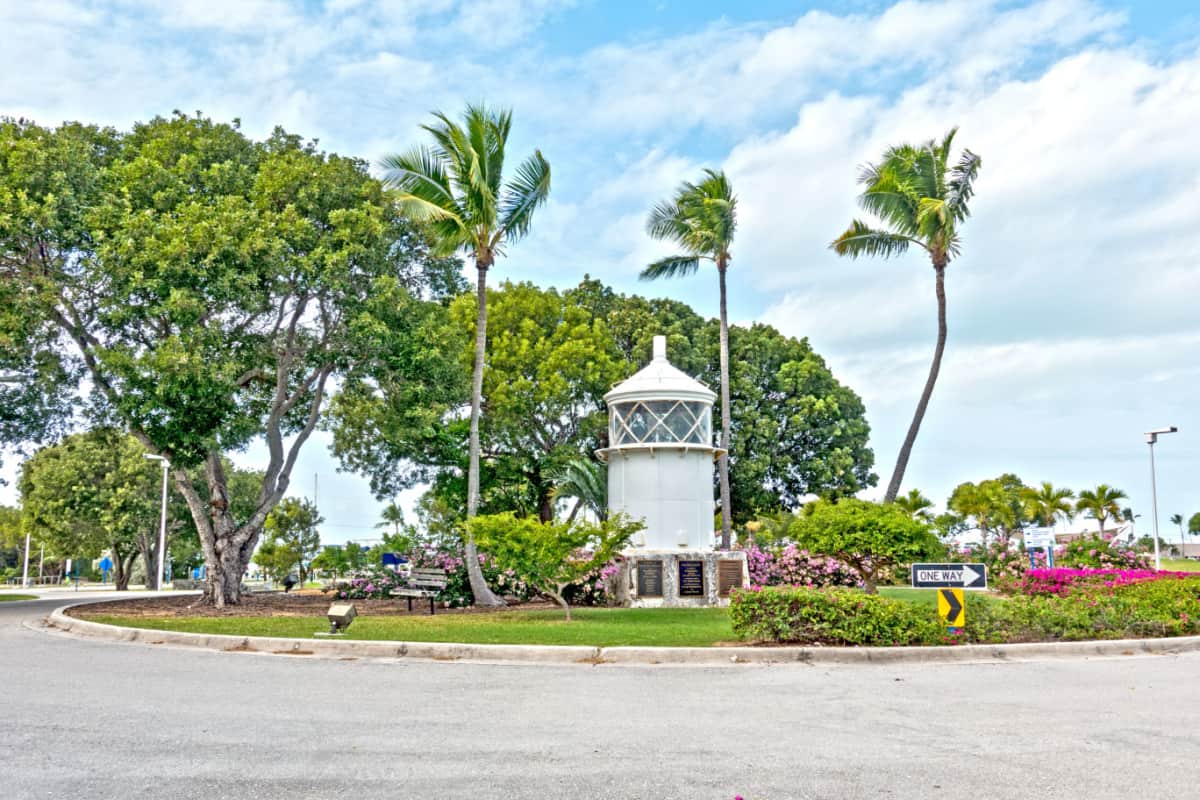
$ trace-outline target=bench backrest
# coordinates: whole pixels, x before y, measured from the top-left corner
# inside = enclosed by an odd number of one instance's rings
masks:
[[[409,583],[413,585],[437,588],[444,588],[447,584],[448,580],[447,571],[437,568],[414,568],[409,575]]]

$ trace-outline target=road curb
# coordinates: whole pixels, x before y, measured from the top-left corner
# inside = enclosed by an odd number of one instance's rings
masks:
[[[932,663],[975,663],[1175,654],[1200,651],[1200,636],[1154,639],[1114,640],[1050,643],[916,647],[801,647],[797,646],[759,647],[609,647],[310,639],[202,634],[114,626],[72,617],[64,613],[70,605],[57,608],[47,619],[48,626],[73,635],[102,640],[191,647],[226,652],[244,652],[283,655],[309,655],[336,658],[379,658],[461,662],[545,664],[738,666],[743,665],[827,665]]]

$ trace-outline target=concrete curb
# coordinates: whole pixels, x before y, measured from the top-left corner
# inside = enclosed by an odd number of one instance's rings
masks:
[[[1200,636],[1170,638],[1044,643],[915,647],[613,647],[483,644],[251,637],[152,630],[106,625],[65,615],[68,605],[54,610],[47,620],[48,626],[73,635],[102,640],[193,647],[225,652],[247,652],[280,655],[308,655],[336,658],[379,658],[490,663],[615,665],[683,665],[716,666],[801,664],[810,665],[929,663],[971,663],[1173,654],[1200,651]]]

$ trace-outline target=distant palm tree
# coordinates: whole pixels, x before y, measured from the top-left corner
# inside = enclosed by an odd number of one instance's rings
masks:
[[[572,498],[576,500],[568,517],[568,522],[573,521],[582,507],[586,507],[596,515],[597,519],[603,521],[607,519],[608,512],[607,501],[607,480],[603,466],[588,458],[581,457],[572,459],[559,467],[549,476],[555,483],[554,498]]]
[[[953,167],[949,162],[956,127],[939,142],[931,140],[920,145],[905,144],[888,149],[879,164],[868,164],[862,170],[858,181],[866,186],[859,198],[859,205],[883,221],[884,228],[875,228],[857,219],[830,246],[837,254],[854,258],[861,256],[899,256],[914,244],[927,252],[935,272],[938,331],[934,355],[926,382],[885,493],[885,502],[893,502],[898,494],[907,464],[939,373],[947,336],[945,281],[945,268],[960,252],[959,228],[969,216],[968,202],[974,194],[973,184],[981,164],[980,156],[964,149]]]
[[[375,528],[391,528],[393,533],[397,535],[401,532],[404,521],[404,516],[403,511],[394,500],[382,510],[380,517],[380,522],[376,523]]]
[[[382,158],[386,183],[397,189],[404,214],[427,227],[433,237],[435,255],[448,255],[463,251],[474,259],[477,272],[477,318],[471,405],[466,518],[475,516],[479,501],[479,426],[486,345],[486,274],[506,245],[529,233],[533,212],[546,201],[550,189],[551,167],[539,150],[522,162],[506,183],[502,178],[512,113],[469,104],[460,125],[441,113],[434,113],[435,123],[421,127],[435,139],[433,146],[419,146],[407,152]],[[471,587],[477,605],[505,605],[488,587],[480,569],[474,541],[467,527],[465,534],[465,556]]]
[[[910,490],[907,495],[896,498],[896,504],[912,516],[915,520],[932,524],[933,516],[931,510],[934,502],[922,494],[919,490],[914,488]]]
[[[1119,501],[1128,497],[1125,492],[1101,483],[1095,490],[1083,490],[1079,492],[1075,507],[1076,512],[1088,514],[1098,522],[1100,535],[1104,535],[1104,523],[1110,519],[1116,520],[1121,518],[1122,512]]]
[[[687,276],[697,271],[701,260],[710,260],[715,264],[719,280],[721,429],[721,454],[718,461],[722,526],[721,548],[728,549],[731,544],[732,516],[728,464],[731,422],[726,274],[731,258],[730,250],[736,229],[736,198],[726,174],[708,169],[699,184],[685,182],[679,187],[674,198],[655,207],[647,220],[647,232],[655,239],[672,241],[682,249],[683,253],[666,257],[647,266],[639,276],[644,280]]]
[[[1183,526],[1184,520],[1183,515],[1178,513],[1172,515],[1169,519],[1170,522],[1178,526],[1180,533],[1180,540],[1181,544],[1180,551],[1180,556],[1183,557],[1185,552],[1184,548],[1185,542],[1185,535]]]
[[[1051,482],[1042,481],[1039,488],[1028,487],[1025,494],[1025,501],[1029,516],[1041,526],[1052,527],[1060,518],[1069,521],[1075,509],[1072,502],[1075,498],[1074,494],[1070,489],[1062,488],[1055,488]]]

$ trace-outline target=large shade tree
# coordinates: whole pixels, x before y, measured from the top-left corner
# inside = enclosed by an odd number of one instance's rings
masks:
[[[889,148],[880,162],[863,167],[858,181],[866,187],[859,197],[860,207],[882,220],[882,228],[856,219],[830,246],[837,254],[854,258],[861,256],[899,257],[913,245],[925,251],[935,272],[935,294],[937,306],[937,338],[933,358],[926,381],[885,492],[885,502],[893,502],[898,495],[905,471],[939,373],[947,338],[945,272],[951,260],[960,254],[961,242],[960,229],[969,215],[968,204],[974,193],[974,182],[981,164],[980,156],[964,149],[956,161],[951,163],[953,141],[957,129],[952,129],[942,140],[931,140],[919,145],[905,144]]]
[[[506,246],[528,234],[534,212],[549,196],[551,177],[550,165],[538,150],[519,164],[506,182],[503,175],[512,113],[473,105],[466,108],[461,124],[438,112],[432,124],[422,126],[435,143],[383,158],[387,182],[398,190],[403,209],[411,218],[427,225],[433,236],[436,250],[446,256],[463,251],[474,260],[477,272],[475,344],[471,394],[466,514],[468,519],[475,515],[479,502],[480,422],[487,335],[487,273]],[[478,564],[475,546],[468,527],[465,537],[466,562],[476,604],[501,606],[504,602],[488,588]]]
[[[267,516],[286,492],[299,453],[319,423],[332,387],[364,375],[405,374],[414,391],[435,393],[437,353],[424,349],[444,323],[444,309],[419,297],[448,272],[446,262],[430,257],[421,236],[362,161],[323,153],[313,144],[278,129],[264,141],[250,140],[234,125],[178,114],[119,132],[76,124],[52,129],[21,121],[0,124],[0,284],[23,297],[17,313],[0,315],[0,343],[25,335],[32,348],[26,371],[85,377],[87,391],[74,396],[86,414],[131,432],[150,452],[170,458],[175,485],[188,504],[208,567],[204,600],[219,607],[240,600],[240,583]],[[254,442],[263,441],[268,459],[248,517],[237,519],[222,453]],[[7,441],[44,434],[36,418],[19,430],[2,430]],[[204,484],[193,484],[189,469],[203,467]]]
[[[18,487],[21,494],[23,527],[55,557],[94,559],[107,550],[112,557],[114,582],[119,590],[127,589],[136,557],[143,556],[147,588],[156,588],[160,510],[160,476],[158,466],[143,458],[146,449],[132,437],[111,429],[99,429],[66,437],[62,442],[39,450],[23,462]],[[172,537],[179,526],[168,525],[168,532]]]
[[[722,521],[721,546],[725,550],[731,546],[732,512],[729,451],[732,426],[730,404],[730,363],[726,276],[732,257],[730,251],[737,225],[736,198],[726,174],[709,169],[698,183],[684,182],[672,199],[658,204],[651,212],[647,221],[647,231],[651,237],[675,243],[682,251],[653,262],[642,271],[641,278],[646,280],[690,275],[697,271],[702,260],[711,261],[717,269],[719,287],[721,455],[718,460],[719,497]]]

